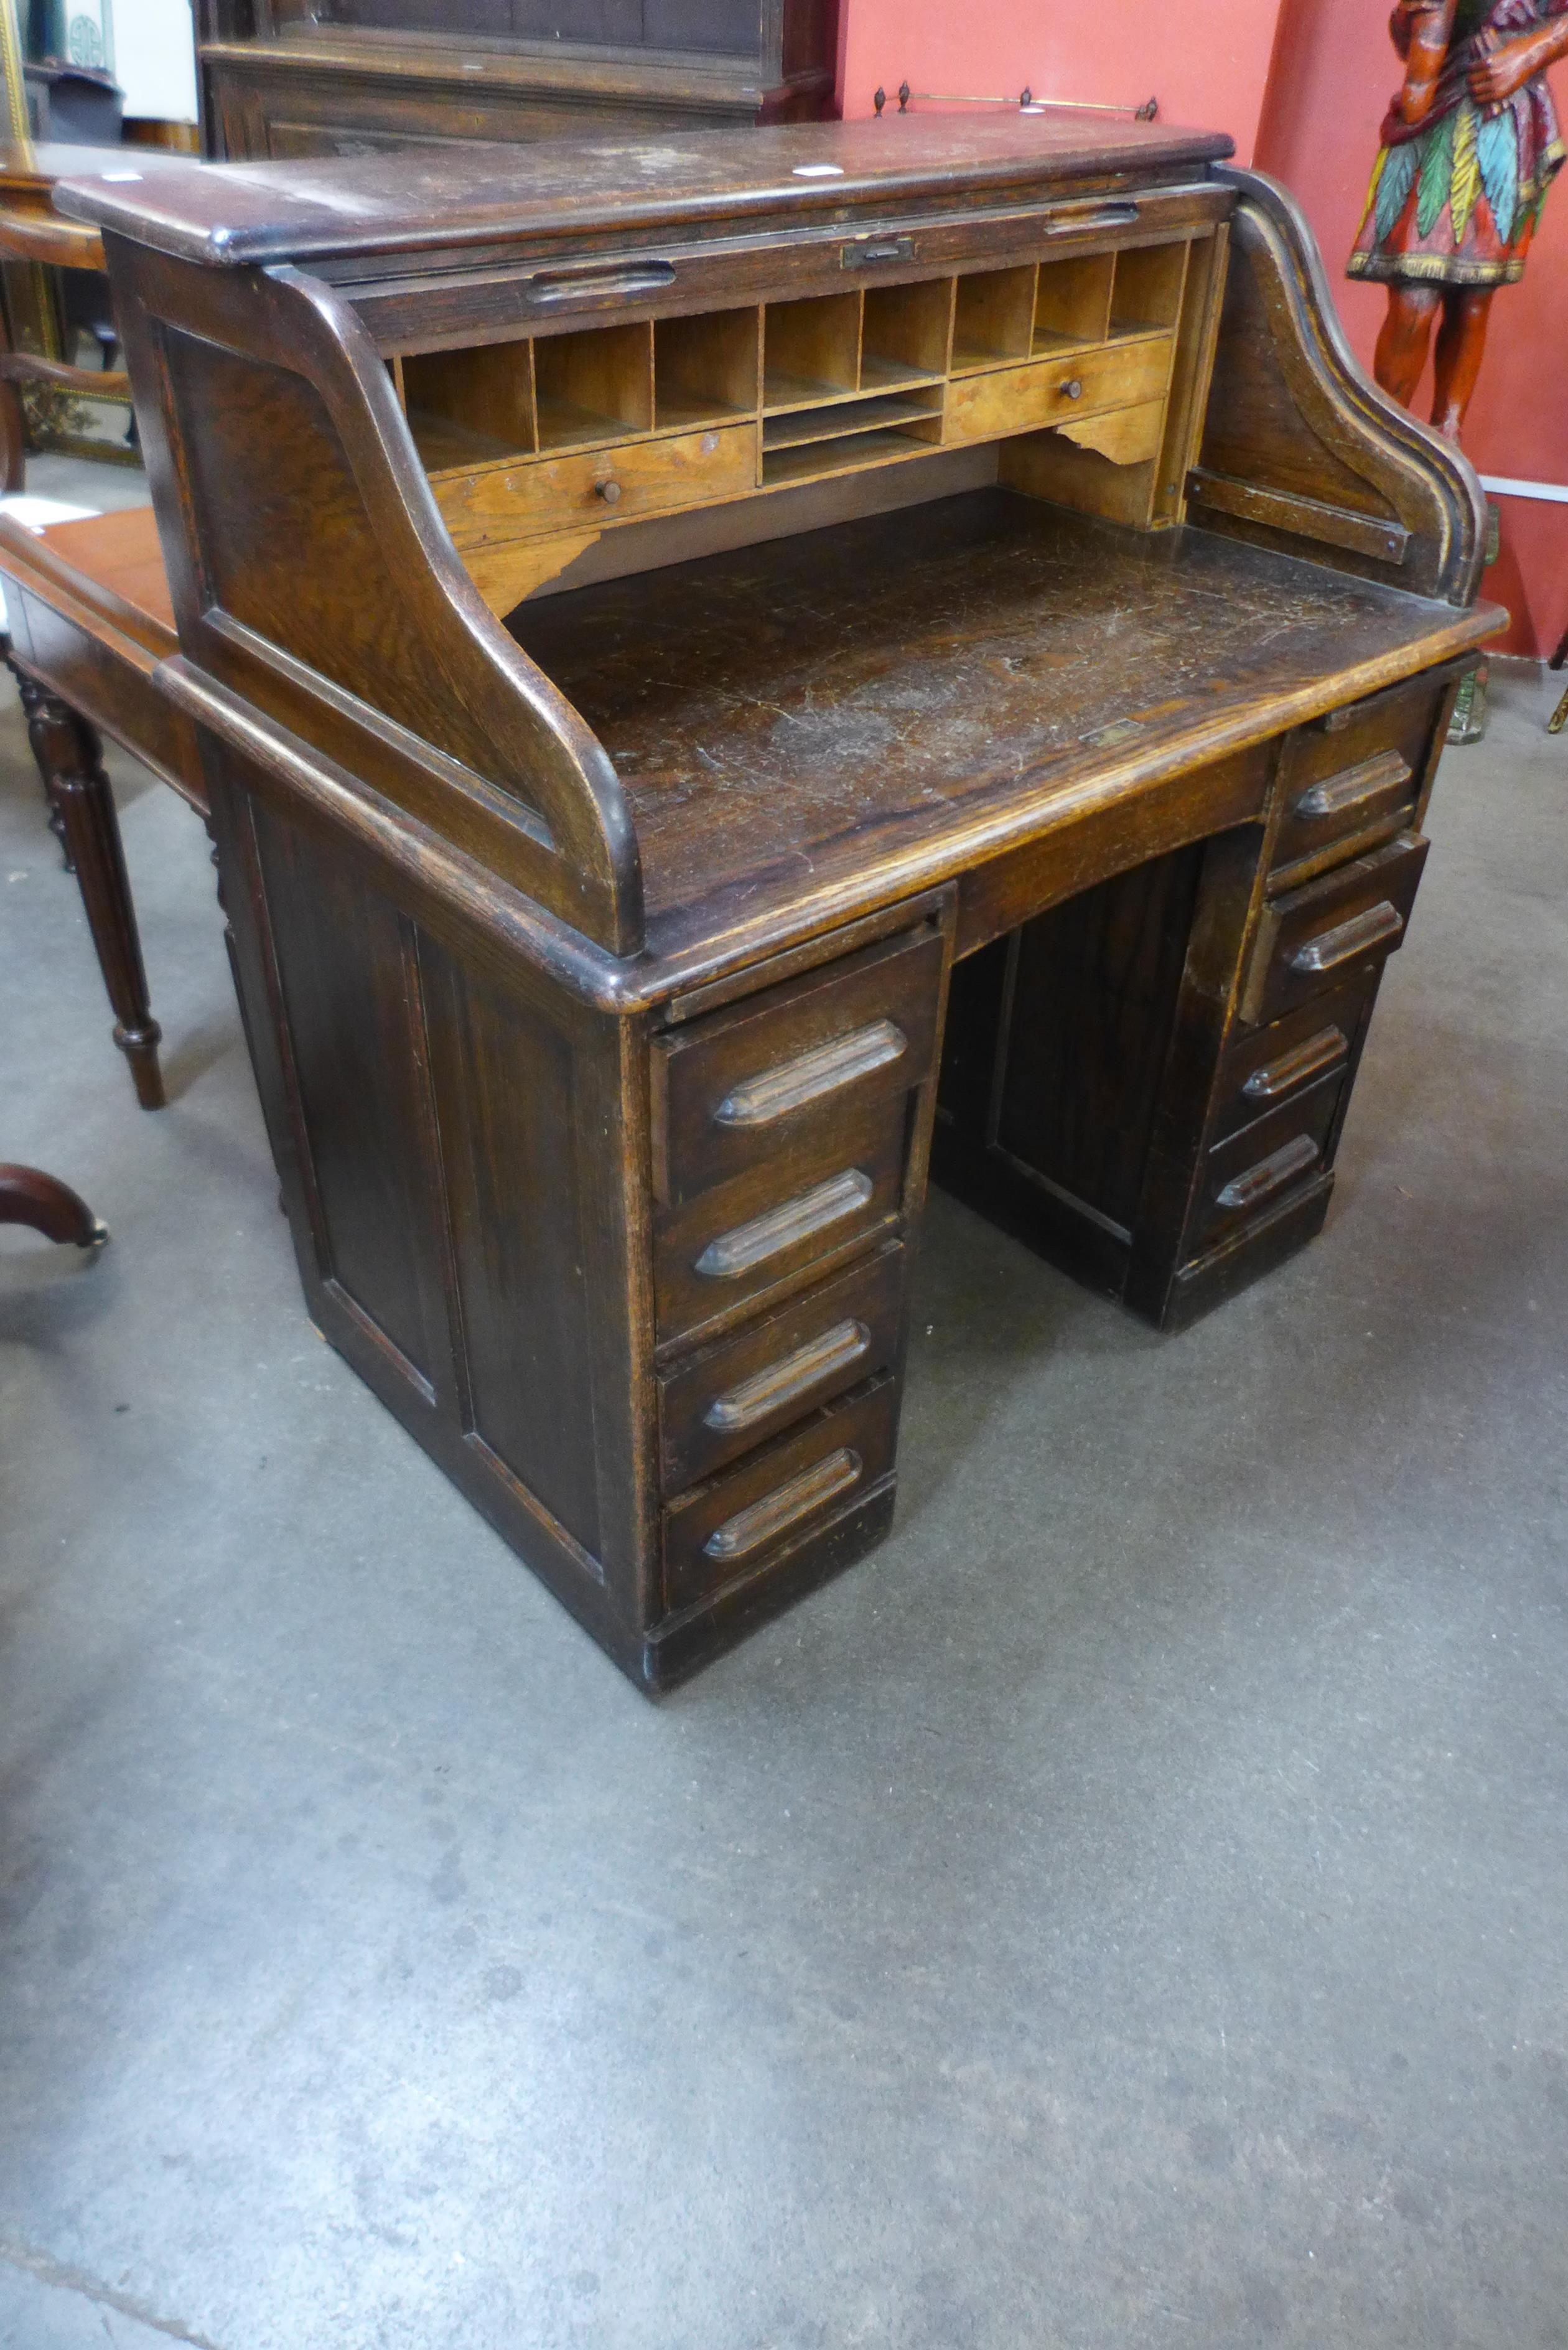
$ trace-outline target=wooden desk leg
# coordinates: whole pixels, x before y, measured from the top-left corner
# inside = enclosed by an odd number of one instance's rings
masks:
[[[57,1179],[32,1168],[16,1164],[0,1164],[0,1223],[16,1223],[34,1229],[56,1243],[73,1243],[83,1250],[99,1251],[109,1239],[108,1229],[80,1197]]]
[[[164,1106],[165,1097],[157,1050],[162,1032],[151,1014],[138,931],[111,789],[101,763],[101,747],[95,729],[62,700],[28,677],[20,681],[32,748],[52,801],[60,812],[69,860],[77,875],[92,937],[116,1020],[114,1040],[130,1063],[138,1100],[148,1110]]]

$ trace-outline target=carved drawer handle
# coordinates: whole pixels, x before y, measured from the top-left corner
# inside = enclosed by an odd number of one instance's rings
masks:
[[[713,1112],[714,1122],[722,1126],[748,1128],[768,1124],[899,1058],[907,1049],[908,1038],[893,1022],[883,1019],[762,1072],[736,1086]]]
[[[1302,1134],[1225,1185],[1217,1195],[1217,1205],[1227,1210],[1250,1208],[1267,1199],[1319,1159],[1319,1146],[1308,1136]]]
[[[694,1268],[698,1275],[717,1279],[737,1278],[769,1258],[813,1236],[862,1208],[873,1195],[872,1180],[859,1170],[849,1170],[715,1239],[701,1253]]]
[[[1241,1089],[1248,1098],[1270,1101],[1284,1095],[1336,1065],[1349,1054],[1348,1039],[1339,1026],[1332,1024],[1313,1035],[1277,1060],[1252,1071]]]
[[[858,1482],[864,1471],[860,1454],[848,1447],[838,1450],[786,1482],[771,1494],[727,1520],[710,1535],[703,1546],[707,1555],[723,1561],[740,1557],[757,1548]]]
[[[1397,752],[1386,751],[1305,790],[1293,804],[1293,815],[1315,819],[1341,814],[1379,796],[1391,788],[1401,787],[1413,780],[1413,770]]]
[[[865,1355],[870,1345],[870,1330],[858,1319],[846,1319],[709,1403],[703,1417],[706,1426],[727,1434],[743,1430],[797,1400]]]
[[[1303,972],[1318,973],[1332,970],[1386,940],[1397,939],[1404,929],[1404,918],[1391,902],[1384,900],[1304,943],[1291,958],[1293,968]]]
[[[1075,401],[1081,399],[1085,388],[1081,380],[1075,378],[1067,381],[1059,387],[1063,395],[1071,400]]]

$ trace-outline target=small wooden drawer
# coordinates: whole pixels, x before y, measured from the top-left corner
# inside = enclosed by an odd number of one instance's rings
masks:
[[[1172,338],[1162,334],[1082,349],[1047,360],[1006,367],[951,382],[944,413],[943,440],[949,443],[996,438],[1050,426],[1072,424],[1098,412],[1136,406],[1163,397],[1171,366]]]
[[[1251,1025],[1270,1022],[1334,985],[1374,972],[1401,941],[1429,845],[1422,836],[1404,832],[1393,841],[1272,900],[1262,912],[1241,1006],[1241,1018]]]
[[[894,1366],[899,1347],[908,1252],[897,1243],[737,1335],[686,1361],[659,1378],[662,1474],[665,1491],[673,1493],[712,1473],[862,1380]]]
[[[1328,1139],[1344,1089],[1344,1074],[1326,1076],[1315,1086],[1233,1135],[1209,1153],[1205,1169],[1203,1195],[1193,1232],[1194,1251],[1210,1246],[1278,1203],[1321,1170]]]
[[[670,1505],[664,1514],[663,1539],[666,1607],[672,1612],[777,1559],[867,1496],[893,1470],[901,1382],[889,1375],[813,1415],[807,1423]]]
[[[1419,678],[1328,714],[1327,718],[1289,734],[1281,759],[1285,809],[1274,849],[1274,886],[1291,886],[1291,868],[1314,863],[1336,843],[1397,828],[1416,812],[1430,753],[1432,733],[1449,680],[1446,673],[1439,679]]]
[[[433,493],[454,541],[461,549],[499,539],[550,535],[584,525],[590,526],[742,494],[756,487],[757,448],[755,429],[748,426],[732,426],[607,448],[595,452],[541,458],[433,481]]]
[[[805,1268],[888,1224],[901,1210],[909,1126],[906,1102],[901,1099],[873,1104],[843,1121],[823,1148],[783,1153],[655,1218],[654,1262],[657,1318],[661,1341],[696,1330]]]
[[[1313,999],[1265,1028],[1245,1031],[1226,1058],[1220,1105],[1210,1137],[1213,1146],[1303,1093],[1330,1075],[1343,1076],[1351,1064],[1372,991],[1364,979]]]
[[[1276,840],[1272,888],[1287,887],[1340,843],[1399,830],[1414,815],[1418,788],[1417,772],[1403,751],[1391,747],[1375,753],[1338,772],[1307,784],[1292,784]]]
[[[671,1206],[815,1138],[828,1138],[846,1115],[905,1094],[925,1079],[932,1065],[944,944],[935,926],[927,924],[654,1039],[650,1074],[655,1196]]]

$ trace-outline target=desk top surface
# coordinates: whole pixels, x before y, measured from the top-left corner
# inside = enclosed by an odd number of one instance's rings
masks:
[[[800,224],[967,192],[1040,191],[1090,176],[1196,172],[1234,151],[1230,137],[1063,109],[987,120],[924,117],[569,141],[469,151],[428,148],[356,158],[160,170],[154,185],[133,181],[117,158],[114,177],[75,178],[58,195],[60,210],[185,259],[213,265],[239,265],[490,244],[515,238],[578,238],[603,229],[693,228],[724,220],[784,219]]]
[[[511,630],[593,726],[615,763],[633,815],[643,863],[649,953],[678,958],[699,945],[785,927],[819,901],[922,888],[1150,783],[1244,746],[1480,641],[1500,624],[1496,608],[1455,608],[1194,529],[1146,536],[1002,491],[981,491],[560,595],[520,608]]]
[[[678,962],[715,944],[756,943],[867,898],[911,893],[1180,772],[1274,733],[1486,639],[1504,618],[1493,605],[1460,610],[1191,528],[1148,537],[1000,491],[981,491],[569,592],[522,607],[511,630],[594,727],[615,763],[633,816],[643,865],[650,958]],[[0,522],[0,567],[45,596],[89,591],[118,631],[130,630],[154,661],[178,650],[152,513],[144,507],[26,533]]]

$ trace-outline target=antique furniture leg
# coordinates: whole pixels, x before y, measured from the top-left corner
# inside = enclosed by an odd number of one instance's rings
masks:
[[[129,1060],[140,1106],[150,1110],[164,1106],[165,1097],[157,1049],[162,1033],[151,1014],[138,931],[111,789],[101,763],[101,748],[96,730],[59,697],[25,678],[22,689],[33,751],[52,801],[61,815],[67,854],[78,880],[91,933],[116,1020],[114,1041]]]
[[[0,1164],[0,1222],[27,1225],[56,1243],[73,1243],[81,1249],[98,1253],[109,1237],[108,1229],[77,1193],[57,1179],[33,1168],[16,1164]]]
[[[64,867],[68,873],[75,870],[65,833],[64,818],[54,791],[52,779],[40,762],[39,773],[47,809],[47,822],[59,845]],[[16,681],[24,711],[30,722],[34,706],[44,690],[17,664],[8,639],[5,646],[4,659]],[[0,411],[5,403],[0,399]]]

